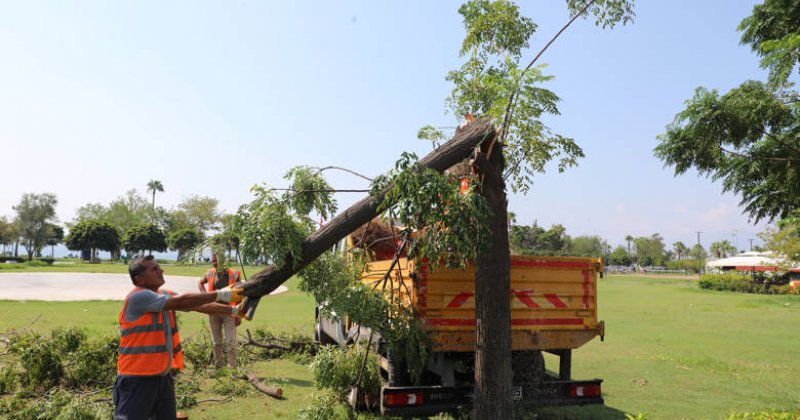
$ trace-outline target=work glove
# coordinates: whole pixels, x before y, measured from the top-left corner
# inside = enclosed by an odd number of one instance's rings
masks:
[[[244,297],[243,293],[245,289],[239,288],[233,288],[229,286],[222,289],[216,291],[217,294],[216,301],[222,303],[227,303],[232,302],[236,303],[241,302]]]

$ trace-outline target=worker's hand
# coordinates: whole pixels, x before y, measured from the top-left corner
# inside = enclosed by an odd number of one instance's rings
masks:
[[[242,305],[240,304],[235,306],[231,306],[231,315],[235,317],[236,325],[236,326],[240,325],[241,322],[241,318],[245,315],[242,309]]]
[[[225,303],[232,302],[236,303],[241,302],[244,297],[243,293],[245,289],[239,288],[233,288],[229,286],[222,289],[217,290],[217,294],[216,301],[218,302]]]

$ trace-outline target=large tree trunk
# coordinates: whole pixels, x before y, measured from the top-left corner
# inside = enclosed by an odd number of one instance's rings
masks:
[[[496,142],[492,145],[484,146],[481,154],[476,160],[476,164],[483,178],[481,192],[493,214],[491,221],[491,248],[478,251],[475,274],[475,305],[476,327],[475,379],[474,419],[513,419],[512,391],[510,303],[510,256],[507,225],[507,204],[503,174],[504,161],[501,144]]]
[[[259,297],[271,292],[300,270],[357,228],[377,216],[377,205],[383,197],[382,193],[380,197],[367,196],[335,217],[303,242],[300,261],[293,267],[289,265],[282,267],[268,266],[251,277],[243,286],[247,298],[243,306],[248,318],[252,318]],[[441,172],[468,156],[473,149],[483,141],[491,139],[495,132],[489,120],[478,120],[459,130],[451,140],[420,160],[419,165]],[[286,261],[292,261],[291,257]]]

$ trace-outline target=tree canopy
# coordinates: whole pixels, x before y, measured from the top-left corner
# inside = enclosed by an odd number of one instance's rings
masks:
[[[715,181],[721,181],[723,190],[741,195],[741,204],[752,219],[758,221],[762,219],[773,220],[789,216],[793,210],[800,208],[800,144],[797,139],[800,132],[800,96],[792,87],[790,76],[800,57],[800,3],[786,0],[768,0],[754,7],[752,15],[744,19],[738,27],[743,33],[741,41],[762,57],[761,66],[769,70],[769,80],[765,82],[750,80],[724,94],[702,87],[697,88],[693,97],[686,102],[686,109],[678,113],[664,134],[660,135],[654,153],[668,165],[674,167],[676,176],[693,168]]]
[[[96,249],[112,252],[120,248],[120,237],[116,228],[109,223],[105,221],[93,219],[88,219],[79,222],[70,228],[64,242],[67,248],[71,250],[90,250],[93,258]]]
[[[123,245],[127,252],[132,253],[137,253],[141,251],[153,251],[162,252],[166,251],[167,247],[166,237],[163,231],[159,227],[151,223],[133,227],[126,232],[123,241]]]
[[[39,194],[27,193],[22,196],[20,203],[13,208],[17,213],[15,220],[21,240],[27,251],[29,260],[35,255],[40,255],[41,249],[45,246],[50,235],[49,225],[56,220],[55,208],[57,204],[57,199],[55,195],[50,193]]]

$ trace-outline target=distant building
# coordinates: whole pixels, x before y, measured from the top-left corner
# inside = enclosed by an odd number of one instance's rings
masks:
[[[734,270],[741,271],[777,271],[787,265],[785,258],[774,255],[772,251],[762,252],[751,252],[742,253],[731,257],[712,260],[708,260],[706,264],[706,272],[718,272]],[[792,268],[788,271],[800,271],[800,268]]]

